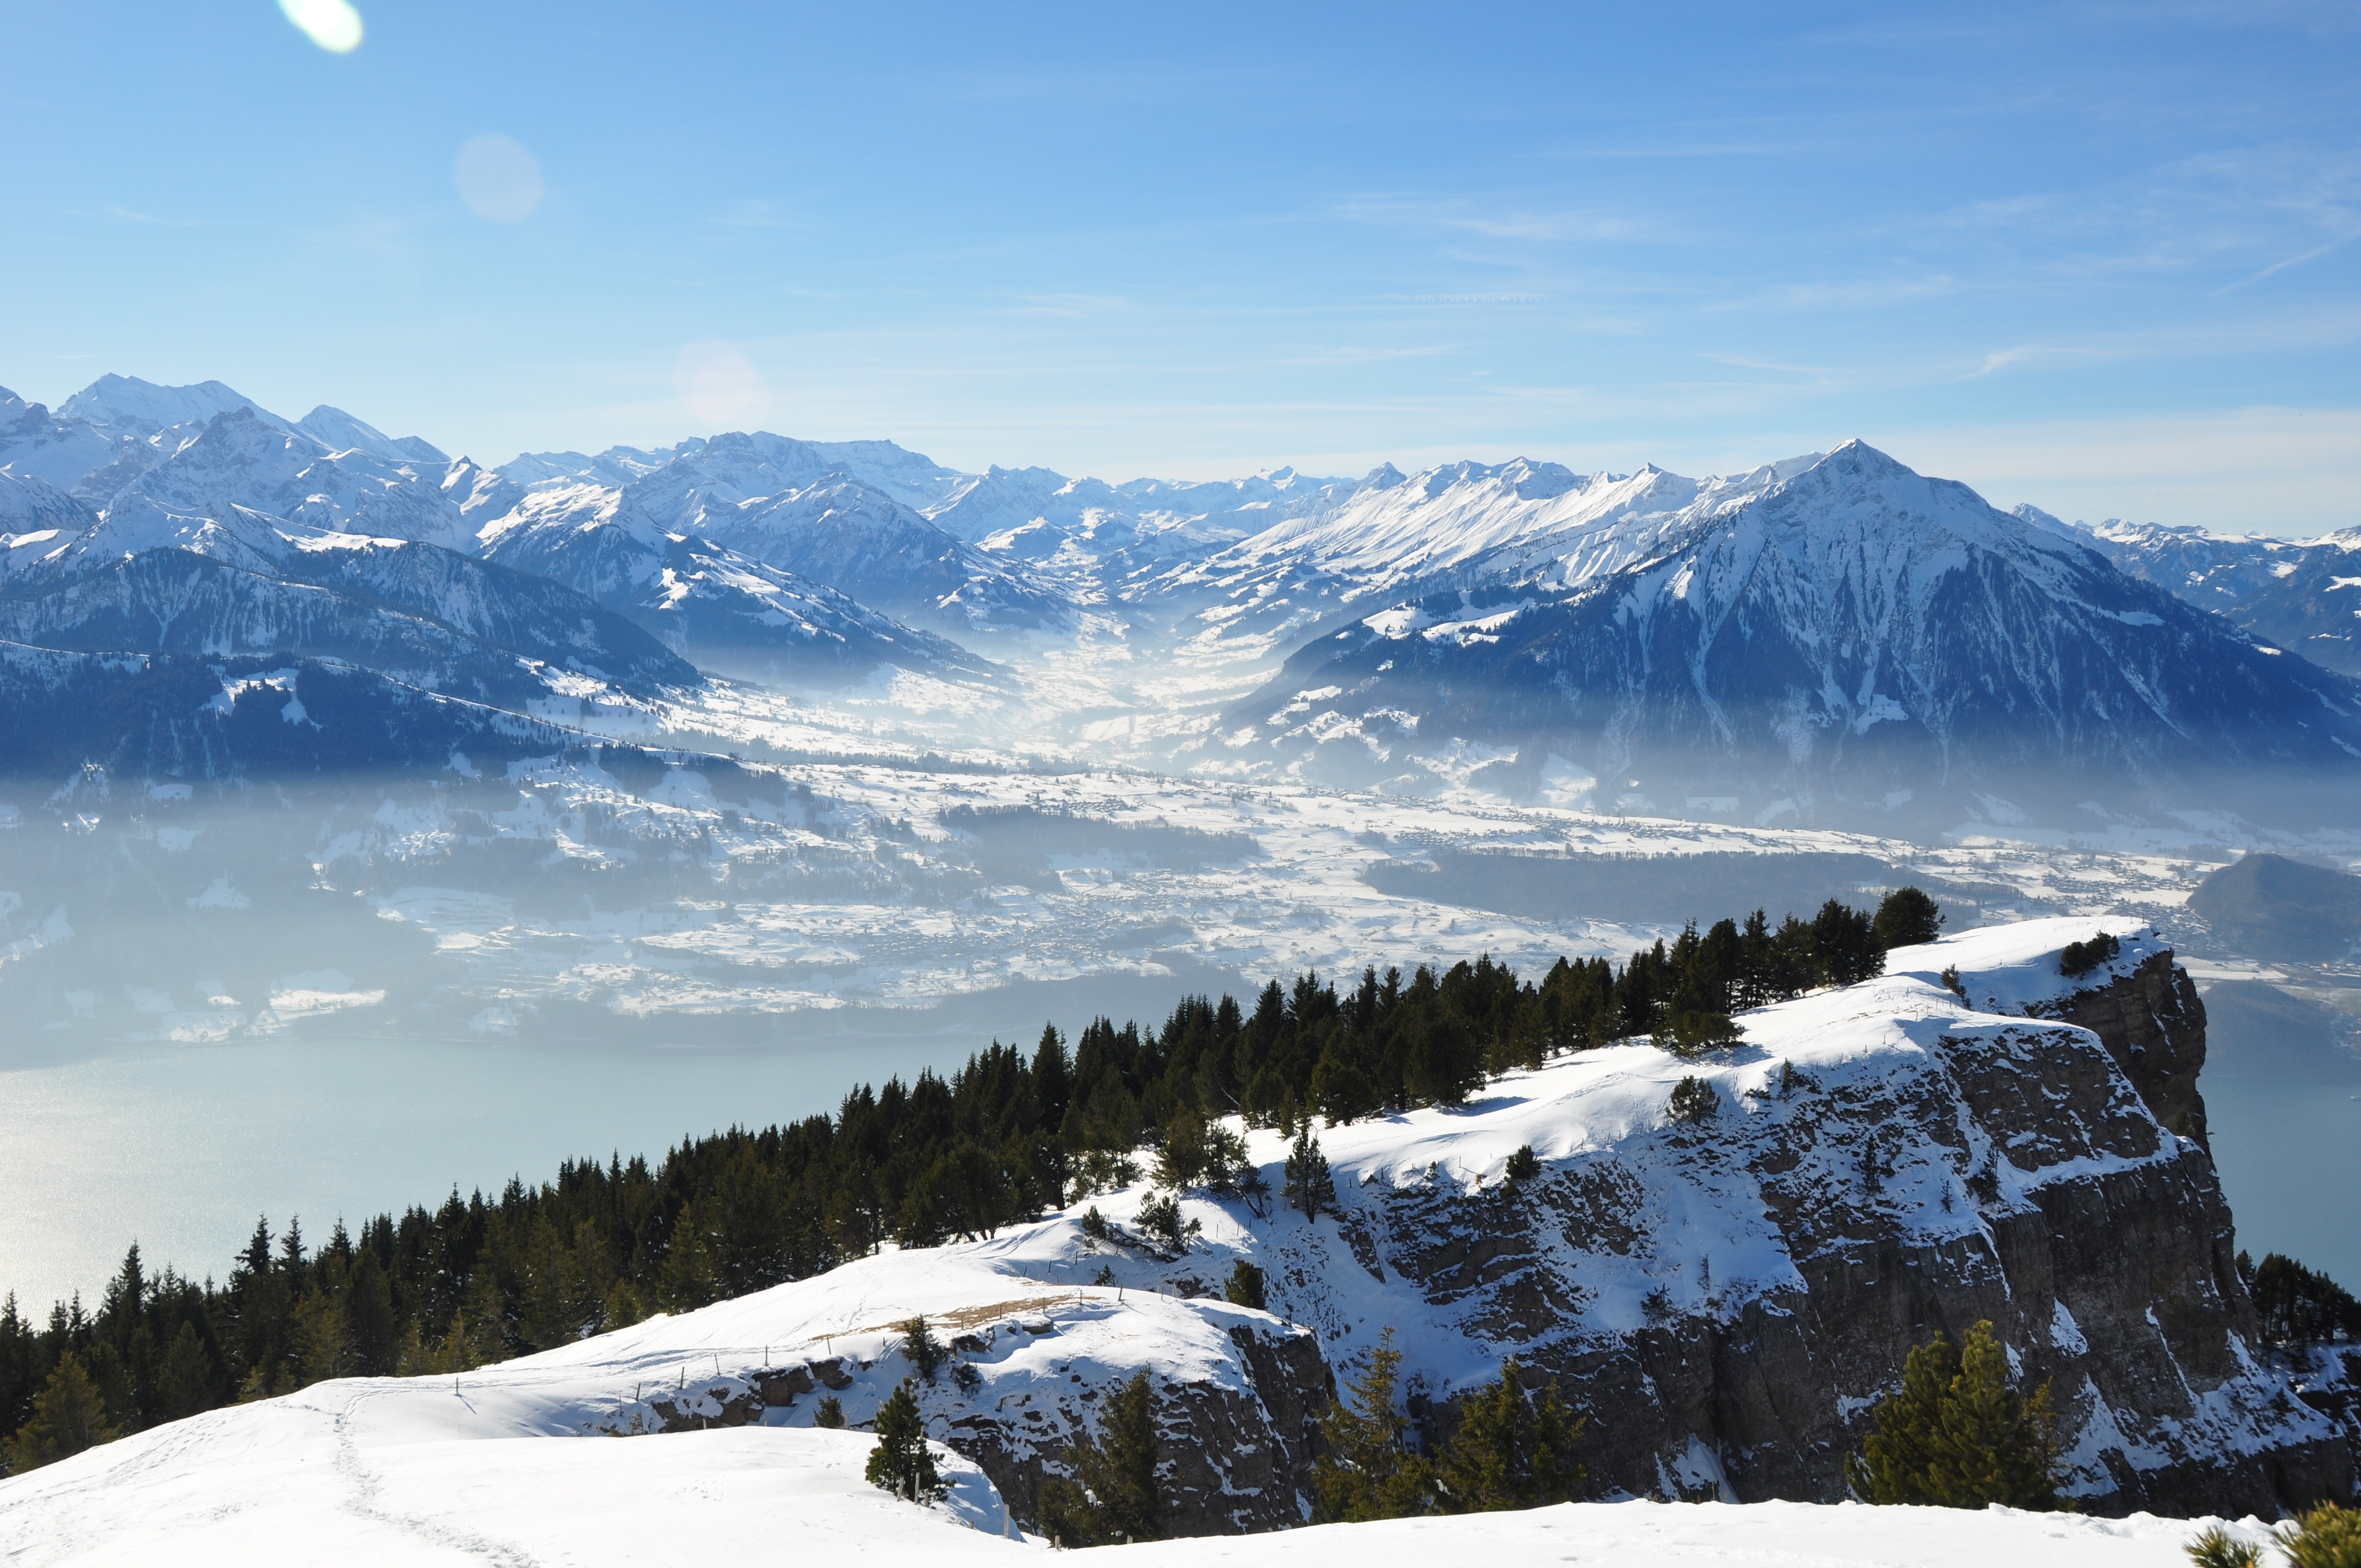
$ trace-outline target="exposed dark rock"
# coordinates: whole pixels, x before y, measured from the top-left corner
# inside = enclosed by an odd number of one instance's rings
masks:
[[[1152,1375],[1163,1459],[1160,1474],[1176,1536],[1237,1534],[1285,1528],[1301,1523],[1321,1440],[1317,1422],[1334,1391],[1329,1367],[1312,1333],[1262,1320],[1229,1328],[1244,1375],[1242,1388]],[[981,1409],[949,1378],[916,1388],[930,1432],[983,1468],[1022,1524],[1034,1526],[1043,1476],[1065,1474],[1062,1454],[1080,1434],[1097,1432],[1105,1386],[1075,1378],[1063,1382],[1039,1382]],[[689,1380],[674,1393],[647,1400],[660,1431],[668,1432],[764,1423],[766,1412],[793,1410],[818,1387],[847,1389],[856,1381],[840,1356],[736,1376]],[[1004,1332],[1032,1338],[1055,1332],[1049,1321],[1017,1321],[984,1332],[961,1333],[950,1347],[961,1354],[989,1358]]]
[[[2204,1107],[2197,1084],[2206,1056],[2206,1013],[2193,982],[2166,951],[2150,956],[2130,975],[2115,977],[2103,987],[2079,992],[2055,1010],[2044,1009],[2040,1013],[2095,1032],[2158,1122],[2208,1146]]]
[[[1908,1351],[1943,1331],[1957,1343],[1973,1322],[1990,1319],[2030,1382],[2052,1385],[2070,1479],[2086,1511],[2259,1514],[2352,1495],[2355,1458],[2346,1438],[2300,1400],[2285,1376],[2257,1363],[2256,1314],[2235,1272],[2232,1220],[2202,1143],[2203,1010],[2185,973],[2164,953],[2048,1008],[2056,1019],[1932,1036],[1925,1063],[1800,1091],[1765,1114],[1719,1118],[1711,1132],[1637,1133],[1546,1164],[1537,1179],[1471,1193],[1444,1182],[1363,1189],[1329,1269],[1381,1265],[1455,1328],[1560,1385],[1590,1420],[1584,1446],[1592,1493],[1836,1501],[1846,1496],[1841,1462],[1867,1433],[1873,1399],[1896,1385]],[[1697,1280],[1675,1235],[1682,1204],[1762,1216],[1795,1275],[1768,1282]],[[1281,1266],[1274,1280],[1291,1314],[1336,1322],[1318,1271]],[[1622,1327],[1600,1295],[1636,1261],[1653,1283],[1641,1324]],[[1448,1400],[1414,1402],[1432,1437],[1450,1429]],[[1405,1372],[1420,1371],[1422,1345],[1410,1341]]]

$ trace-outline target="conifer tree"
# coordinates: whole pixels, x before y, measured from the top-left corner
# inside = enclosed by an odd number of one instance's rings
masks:
[[[1939,935],[1945,918],[1933,899],[1915,886],[1903,886],[1891,891],[1883,897],[1873,918],[1873,932],[1878,947],[1886,949],[1933,942]]]
[[[1224,1298],[1229,1303],[1259,1310],[1265,1309],[1265,1281],[1263,1270],[1242,1258],[1235,1261],[1224,1288]]]
[[[1720,1107],[1719,1098],[1711,1086],[1704,1080],[1692,1076],[1682,1079],[1673,1091],[1668,1102],[1668,1114],[1675,1123],[1693,1124],[1708,1120],[1719,1114]]]
[[[1664,1044],[1675,1054],[1686,1057],[1737,1044],[1742,1033],[1727,1014],[1727,990],[1709,973],[1700,953],[1683,970],[1665,1011]]]
[[[39,1394],[35,1397],[31,1417],[5,1442],[5,1455],[9,1472],[17,1474],[71,1456],[95,1445],[114,1441],[120,1433],[107,1423],[102,1395],[79,1359],[71,1349],[63,1354]]]
[[[671,1311],[684,1311],[708,1305],[717,1299],[718,1286],[710,1245],[694,1200],[684,1203],[675,1221],[659,1277],[659,1292]]]
[[[390,1285],[374,1250],[365,1245],[360,1249],[346,1291],[345,1311],[355,1371],[364,1376],[384,1376],[394,1372],[400,1346]]]
[[[1987,1320],[1971,1328],[1963,1352],[1955,1351],[1942,1333],[1906,1358],[1902,1389],[1879,1400],[1872,1412],[1874,1427],[1861,1453],[1848,1458],[1845,1476],[1853,1492],[1865,1502],[1979,1508],[1994,1503],[2034,1511],[2058,1508],[2054,1419],[2047,1383],[2028,1399],[2009,1386],[2005,1355]]]
[[[1526,1394],[1519,1364],[1512,1357],[1502,1365],[1499,1380],[1495,1386],[1466,1396],[1460,1403],[1460,1423],[1436,1467],[1440,1504],[1444,1511],[1457,1513],[1521,1509],[1573,1500],[1585,1476],[1572,1449],[1587,1423],[1565,1411],[1554,1379],[1536,1397]]]
[[[2332,1502],[2323,1502],[2276,1530],[2277,1541],[2290,1568],[2361,1568],[2361,1511],[2345,1508]]]
[[[1154,1426],[1152,1389],[1148,1373],[1142,1370],[1109,1398],[1103,1438],[1080,1437],[1065,1454],[1071,1477],[1044,1477],[1039,1504],[1042,1533],[1067,1549],[1162,1539],[1169,1519],[1158,1475],[1159,1443]]]
[[[935,1382],[940,1366],[948,1353],[945,1346],[933,1334],[924,1317],[919,1315],[902,1324],[903,1333],[898,1347],[906,1357],[930,1386]]]
[[[873,1485],[910,1502],[925,1501],[942,1495],[949,1487],[939,1479],[925,1434],[923,1419],[915,1396],[913,1379],[905,1379],[879,1409],[873,1427],[878,1440],[865,1465],[865,1478]]]
[[[1315,1465],[1312,1522],[1355,1522],[1414,1516],[1430,1511],[1434,1497],[1434,1475],[1430,1463],[1409,1448],[1409,1419],[1394,1409],[1402,1353],[1395,1345],[1393,1330],[1387,1328],[1373,1350],[1367,1368],[1349,1381],[1351,1403],[1337,1398],[1321,1422],[1328,1448]]]
[[[183,1321],[167,1350],[157,1378],[157,1420],[173,1421],[212,1408],[220,1401],[214,1365],[192,1322]]]
[[[1334,1207],[1335,1193],[1329,1165],[1307,1121],[1299,1129],[1284,1168],[1284,1197],[1289,1205],[1303,1212],[1308,1220],[1315,1220],[1323,1207]]]

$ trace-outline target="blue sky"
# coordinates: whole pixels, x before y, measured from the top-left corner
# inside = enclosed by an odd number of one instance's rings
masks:
[[[888,436],[959,466],[1039,463],[1071,473],[1205,477],[1287,463],[1321,472],[1521,454],[1590,467],[1726,470],[1859,435],[2007,504],[2295,532],[2360,522],[2361,9],[2351,5],[1471,6],[476,5],[358,0],[366,37],[349,54],[318,49],[269,0],[108,7],[25,2],[0,16],[12,148],[0,258],[0,384],[52,403],[106,369],[168,382],[216,378],[291,415],[323,401],[494,463],[522,448],[653,443],[741,423],[821,438]]]

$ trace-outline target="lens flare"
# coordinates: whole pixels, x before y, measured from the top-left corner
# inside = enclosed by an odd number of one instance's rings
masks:
[[[515,224],[530,214],[541,203],[544,191],[541,167],[532,153],[510,137],[495,134],[474,137],[461,147],[455,168],[455,181],[465,204],[478,216],[492,221]]]
[[[766,417],[771,407],[767,381],[741,351],[727,342],[701,341],[689,345],[681,351],[675,365],[675,387],[683,402],[710,431],[752,429]]]
[[[321,49],[339,54],[351,52],[363,41],[364,30],[361,15],[348,0],[280,0],[280,6],[286,17]]]

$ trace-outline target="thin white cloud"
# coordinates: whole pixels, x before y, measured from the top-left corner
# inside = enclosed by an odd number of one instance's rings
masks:
[[[1471,233],[1489,238],[1548,242],[1641,240],[1660,237],[1656,225],[1646,218],[1617,211],[1564,208],[1554,210],[1483,207],[1466,201],[1372,196],[1350,199],[1334,206],[1333,214],[1350,222]]]
[[[2283,271],[2325,256],[2347,242],[2345,238],[2339,238],[2300,254],[2276,262],[2247,277],[2213,291],[2216,298],[2238,291]]]

